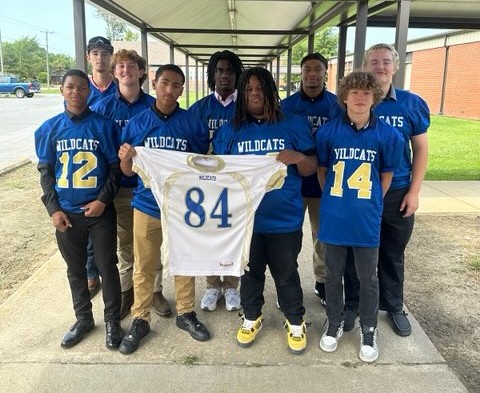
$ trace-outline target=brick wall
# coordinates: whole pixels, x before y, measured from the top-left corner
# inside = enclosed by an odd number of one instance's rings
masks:
[[[444,108],[444,115],[466,118],[473,118],[480,119],[480,73],[478,69],[480,62],[480,42],[474,42],[465,44],[452,46],[449,48],[448,61],[448,67],[446,83],[446,90]]]
[[[478,68],[480,61],[480,41],[475,42],[453,45],[448,48],[448,61],[446,75],[443,109],[443,115],[462,118],[480,119],[480,72]],[[447,53],[447,48],[437,48],[413,51],[412,56],[411,72],[409,84],[409,90],[421,96],[428,104],[432,114],[441,113],[442,109],[441,105],[445,60]],[[333,92],[337,91],[335,85],[337,69],[337,64],[329,64],[327,89]]]
[[[437,48],[433,49],[416,51],[412,53],[412,61],[410,87],[410,91],[419,95],[426,101],[432,114],[439,114],[441,107],[441,103],[442,83],[446,50],[443,48]]]

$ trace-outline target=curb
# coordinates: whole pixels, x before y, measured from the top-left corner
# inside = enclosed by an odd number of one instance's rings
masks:
[[[19,168],[32,163],[31,159],[25,158],[13,164],[7,166],[3,168],[0,168],[0,176],[4,175],[13,171]]]

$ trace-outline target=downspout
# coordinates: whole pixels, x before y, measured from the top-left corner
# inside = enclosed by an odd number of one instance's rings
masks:
[[[440,109],[439,114],[442,115],[444,114],[444,109],[446,90],[447,77],[448,63],[449,50],[449,46],[447,46],[447,36],[445,36],[444,41],[445,55],[443,72],[442,79],[441,99],[440,104]]]

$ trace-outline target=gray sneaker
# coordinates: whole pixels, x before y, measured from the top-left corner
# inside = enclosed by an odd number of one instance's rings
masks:
[[[201,301],[201,309],[207,311],[213,311],[216,309],[217,303],[219,299],[221,296],[221,292],[219,289],[213,288],[208,288],[205,293]]]
[[[239,292],[235,289],[234,288],[230,288],[226,290],[225,290],[224,294],[225,300],[225,306],[228,311],[231,311],[240,310],[241,306],[240,301],[240,296]]]

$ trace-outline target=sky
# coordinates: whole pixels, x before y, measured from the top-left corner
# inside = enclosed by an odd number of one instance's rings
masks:
[[[40,46],[46,47],[46,32],[48,31],[48,40],[49,52],[66,54],[74,57],[73,32],[73,9],[72,0],[45,0],[41,1],[35,0],[0,0],[0,23],[1,41],[6,42],[12,42],[23,36],[36,37]],[[85,15],[86,19],[87,38],[99,35],[106,35],[104,23],[102,19],[95,16],[95,7],[87,3]],[[395,30],[391,28],[368,28],[366,47],[379,42],[393,43],[395,38]],[[440,33],[447,30],[421,29],[409,29],[408,40]],[[347,50],[354,52],[354,28],[349,28],[347,35]]]

